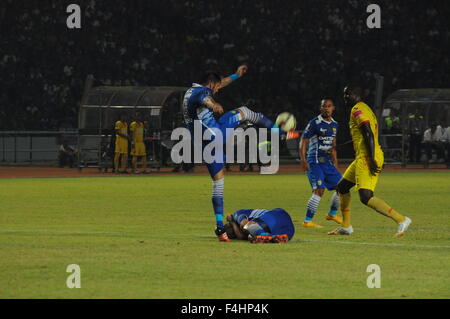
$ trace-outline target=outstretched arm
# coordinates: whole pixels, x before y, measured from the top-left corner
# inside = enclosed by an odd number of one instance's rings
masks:
[[[374,175],[380,172],[380,167],[379,169],[378,165],[375,160],[375,145],[374,136],[369,123],[363,123],[360,127],[368,153],[369,157],[369,168],[372,175]]]
[[[247,65],[242,65],[240,66],[239,66],[236,72],[236,73],[222,79],[220,88],[223,88],[230,84],[232,81],[243,76],[247,71],[248,67]]]

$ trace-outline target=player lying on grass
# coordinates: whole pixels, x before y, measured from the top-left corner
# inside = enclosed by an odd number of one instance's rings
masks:
[[[295,232],[295,228],[289,214],[284,210],[280,208],[277,208],[272,210],[258,209],[241,209],[227,216],[228,223],[224,226],[224,228],[229,238],[233,238],[241,240],[248,240],[253,243],[284,243],[292,239]]]
[[[337,186],[342,177],[337,168],[336,137],[338,129],[338,124],[332,117],[335,107],[332,98],[325,98],[321,100],[320,111],[321,114],[310,121],[309,122],[302,135],[300,150],[300,157],[312,188],[312,195],[308,201],[306,215],[302,227],[322,228],[322,226],[315,224],[312,220],[318,207],[325,190],[325,188],[333,192],[331,199],[330,209],[326,217],[327,220],[333,220],[339,224],[343,221],[337,214],[339,206],[339,198],[336,192]]]
[[[350,206],[351,200],[350,189],[356,185],[361,202],[381,214],[393,220],[399,225],[395,237],[401,237],[408,228],[411,222],[411,219],[398,213],[380,198],[374,196],[374,192],[384,160],[384,155],[378,141],[378,129],[377,118],[369,106],[362,101],[360,88],[345,87],[344,91],[344,101],[347,107],[352,107],[351,111],[349,124],[355,152],[355,159],[346,170],[342,179],[338,185],[338,190],[340,201],[340,207],[343,217],[342,226],[329,233],[329,235],[350,235],[353,231],[350,221]]]
[[[245,121],[249,121],[259,127],[274,129],[286,139],[299,137],[298,132],[285,132],[278,128],[271,120],[261,113],[255,112],[244,106],[228,112],[224,114],[223,107],[213,99],[213,95],[233,81],[241,77],[247,72],[247,65],[240,65],[237,70],[236,73],[224,78],[214,72],[207,72],[204,76],[200,84],[193,83],[192,87],[185,93],[183,101],[183,113],[185,122],[193,137],[194,135],[194,121],[200,121],[202,125],[202,131],[209,130],[215,139],[214,128],[221,131],[224,145],[229,135],[229,129],[235,129]],[[216,223],[216,228],[215,232],[220,241],[230,241],[224,229],[223,219],[224,203],[223,199],[224,181],[225,155],[221,154],[222,160],[206,164],[210,175],[213,181],[212,197],[212,201]],[[215,118],[215,114],[222,115],[217,121]]]

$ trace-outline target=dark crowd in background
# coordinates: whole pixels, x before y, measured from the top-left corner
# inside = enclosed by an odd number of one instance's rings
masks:
[[[0,130],[52,130],[76,128],[78,108],[87,74],[93,74],[96,79],[95,85],[190,86],[204,70],[217,70],[224,75],[232,74],[240,63],[248,63],[249,71],[247,75],[220,93],[218,98],[227,110],[246,103],[272,117],[282,111],[293,112],[302,127],[316,113],[322,96],[336,96],[336,118],[347,123],[348,114],[342,110],[341,93],[344,85],[350,82],[364,87],[368,104],[373,105],[376,73],[385,76],[384,97],[400,88],[445,87],[450,83],[448,50],[450,5],[444,1],[376,1],[382,9],[382,29],[368,29],[366,25],[366,7],[371,1],[348,0],[342,1],[210,1],[178,0],[152,1],[30,1],[2,0],[0,6]],[[69,3],[78,3],[82,9],[81,29],[68,30],[66,8]]]

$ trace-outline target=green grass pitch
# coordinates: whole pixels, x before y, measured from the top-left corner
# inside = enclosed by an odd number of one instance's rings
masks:
[[[0,179],[0,298],[283,298],[450,298],[450,172],[385,173],[381,175],[376,194],[402,213],[412,218],[413,222],[406,236],[400,239],[391,238],[396,230],[396,223],[363,206],[353,191],[352,221],[355,231],[352,236],[338,237],[325,235],[337,225],[323,219],[329,204],[330,192],[326,193],[314,220],[326,227],[320,230],[299,228],[311,190],[305,175],[232,175],[225,178],[225,204],[226,214],[241,208],[284,208],[291,214],[296,226],[295,238],[287,244],[252,244],[244,242],[219,243],[214,236],[214,219],[210,200],[211,182],[208,176],[172,176],[17,179]],[[81,269],[81,289],[69,289],[66,285],[68,264],[78,264]],[[381,288],[369,289],[366,283],[369,263],[381,266]]]

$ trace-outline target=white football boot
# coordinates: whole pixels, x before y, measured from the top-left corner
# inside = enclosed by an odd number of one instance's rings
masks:
[[[409,217],[405,216],[405,220],[402,222],[398,224],[398,226],[397,233],[393,236],[396,237],[400,237],[404,236],[405,231],[407,230],[412,221]]]
[[[332,231],[328,232],[328,235],[351,235],[353,232],[353,228],[351,225],[348,227],[339,227]]]

